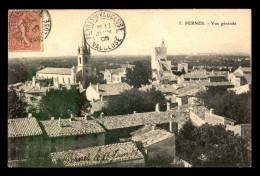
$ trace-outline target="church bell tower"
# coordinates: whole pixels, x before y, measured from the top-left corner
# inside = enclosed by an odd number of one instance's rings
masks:
[[[88,44],[86,43],[85,36],[84,31],[83,34],[81,45],[78,48],[78,54],[77,56],[78,66],[77,68],[79,72],[81,69],[81,83],[83,86],[83,88],[86,88],[86,83],[89,82],[91,75],[91,63],[90,52],[90,48]]]

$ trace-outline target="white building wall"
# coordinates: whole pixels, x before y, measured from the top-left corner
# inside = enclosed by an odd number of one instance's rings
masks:
[[[86,90],[86,94],[87,100],[91,101],[98,100],[100,99],[99,94],[92,86],[89,86]]]
[[[73,79],[72,75],[65,75],[49,74],[37,73],[37,77],[52,78],[54,79],[54,83],[55,81],[56,83],[58,78],[58,83],[61,84],[65,84],[72,83],[70,84],[74,83],[73,80]]]

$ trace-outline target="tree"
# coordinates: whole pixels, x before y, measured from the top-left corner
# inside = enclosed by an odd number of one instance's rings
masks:
[[[219,91],[216,87],[216,89],[207,89],[209,90],[199,92],[197,95],[204,104],[208,109],[212,108],[214,109],[214,113],[234,120],[236,121],[235,124],[251,123],[251,91],[237,95],[235,92],[231,91],[227,91],[219,89]]]
[[[226,131],[224,126],[220,125],[212,126],[208,124],[205,124],[199,127],[194,126],[191,121],[187,121],[183,126],[178,135],[176,139],[176,154],[180,157],[190,162],[193,166],[197,167],[203,166],[236,167],[248,167],[249,163],[246,151],[247,151],[247,142],[239,136],[235,135],[230,131]]]
[[[21,61],[17,60],[12,60],[14,61],[9,61],[8,66],[8,84],[14,84],[19,82],[23,82],[27,80],[27,69],[26,67]]]
[[[48,119],[53,116],[53,117],[57,118],[61,117],[62,118],[69,118],[71,113],[78,116],[82,115],[82,111],[87,113],[89,107],[91,106],[84,95],[80,94],[79,90],[76,88],[72,88],[69,90],[65,89],[59,90],[54,90],[52,89],[48,92],[45,93],[47,94],[41,98],[40,105],[39,104],[40,109],[41,119]]]
[[[139,88],[143,85],[149,85],[151,80],[152,80],[152,73],[150,65],[147,64],[141,61],[137,61],[133,64],[135,64],[135,67],[133,69],[127,68],[126,73],[127,71],[125,82],[129,84],[129,85],[133,85],[135,88]]]
[[[166,100],[164,96],[160,91],[156,91],[154,87],[153,89],[150,90],[145,92],[143,91],[139,91],[138,89],[134,89],[128,90],[113,98],[114,99],[109,99],[107,104],[106,106],[102,108],[104,115],[115,115],[130,114],[134,112],[132,111],[141,112],[150,112],[155,110],[155,104],[160,103],[161,110],[166,108],[165,104]]]
[[[16,92],[17,91],[11,86],[9,91],[8,92],[8,118],[12,119],[13,118],[23,118],[25,116],[26,110],[26,106],[27,104],[25,100],[25,94],[23,90]]]

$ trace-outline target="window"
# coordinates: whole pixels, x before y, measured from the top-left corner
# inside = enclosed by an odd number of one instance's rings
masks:
[[[70,78],[68,78],[68,83],[70,83]]]
[[[113,77],[113,81],[115,81],[115,77]]]
[[[117,78],[117,81],[119,81],[119,78]]]
[[[65,82],[64,77],[62,78],[63,82],[64,84]]]
[[[81,64],[81,56],[79,59],[79,63]]]

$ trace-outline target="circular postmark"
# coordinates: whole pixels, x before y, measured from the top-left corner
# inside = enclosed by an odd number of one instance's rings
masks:
[[[126,29],[124,21],[115,13],[110,11],[102,10],[101,10],[94,13],[88,17],[84,25],[83,30],[85,35],[86,41],[92,49],[102,52],[108,52],[114,50],[120,46],[124,40],[126,32],[125,33]]]
[[[13,37],[14,38],[20,42],[22,42],[28,45],[34,43],[40,42],[47,38],[51,30],[51,18],[49,12],[46,10],[19,10],[15,11],[12,11],[9,18],[9,31]]]

